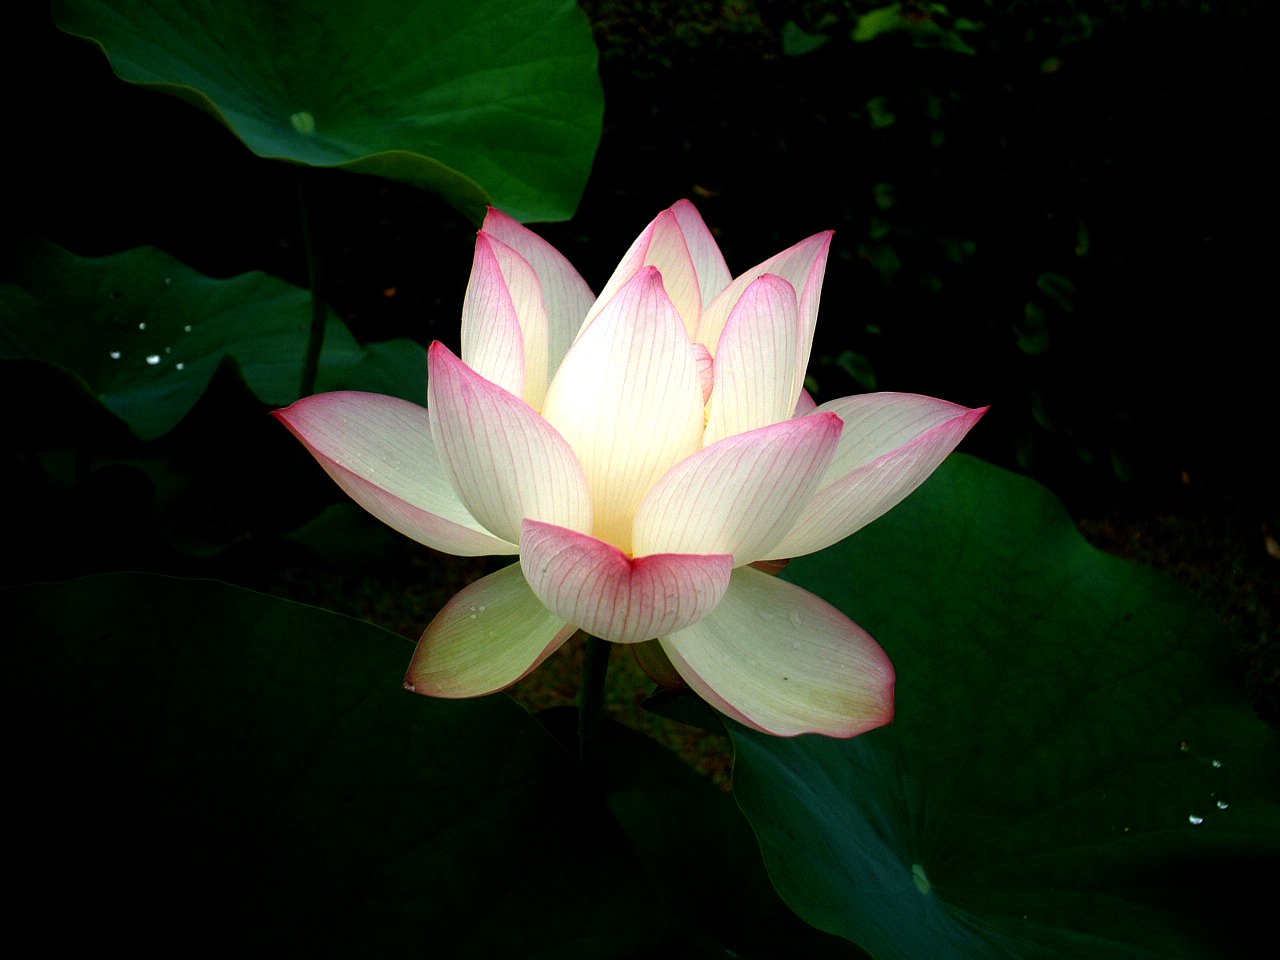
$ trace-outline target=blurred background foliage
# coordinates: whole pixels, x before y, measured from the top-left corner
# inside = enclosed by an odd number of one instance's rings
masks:
[[[1267,302],[1276,188],[1266,145],[1276,130],[1276,105],[1266,82],[1269,6],[1261,3],[958,2],[953,4],[840,2],[716,4],[724,30],[673,29],[657,37],[651,25],[673,15],[707,23],[684,5],[628,5],[632,19],[607,19],[610,4],[600,4],[609,120],[628,126],[627,145],[650,145],[659,179],[683,177],[670,192],[707,191],[702,207],[722,230],[732,263],[751,262],[755,248],[734,256],[745,241],[766,249],[801,233],[835,224],[841,268],[830,271],[819,335],[832,380],[844,373],[865,388],[927,390],[969,402],[993,402],[1000,435],[985,453],[1049,476],[1110,473],[1127,480],[1179,470],[1263,479],[1269,453],[1253,434],[1250,413],[1267,402],[1271,368],[1257,309]],[[626,190],[623,178],[600,175],[610,158],[610,126],[593,185]],[[655,88],[678,76],[684,94],[653,104]],[[613,74],[646,72],[651,82],[626,84]],[[753,221],[776,233],[742,228]]]

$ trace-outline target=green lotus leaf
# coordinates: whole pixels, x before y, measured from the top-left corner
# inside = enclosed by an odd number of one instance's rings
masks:
[[[81,258],[50,244],[35,244],[9,258],[5,276],[0,277],[0,356],[43,361],[73,373],[144,441],[168,432],[195,405],[220,363],[229,358],[237,363],[248,386],[267,404],[284,405],[297,399],[311,316],[310,293],[259,271],[223,280],[206,277],[159,250],[145,247],[102,258]],[[408,339],[360,347],[344,324],[329,317],[317,389],[366,389],[424,402],[425,349]]]
[[[572,0],[377,0],[373,2],[313,4],[300,0],[56,0],[53,14],[60,29],[100,45],[121,79],[182,98],[215,116],[259,156],[380,175],[435,191],[479,223],[488,202],[523,220],[557,220],[571,217],[583,189],[602,131],[603,97],[596,68],[597,54],[585,15]]]
[[[811,924],[853,940],[881,960],[1080,957],[1102,958],[1242,956],[1245,944],[1263,942],[1269,894],[1280,859],[1280,756],[1275,735],[1242,700],[1227,640],[1213,614],[1170,577],[1102,553],[1084,541],[1055,497],[1033,482],[966,457],[954,455],[920,491],[868,528],[831,550],[795,561],[784,575],[826,597],[868,629],[888,651],[897,669],[897,711],[893,724],[855,740],[770,738],[733,724],[735,794],[757,834],[773,881],[786,902]]]

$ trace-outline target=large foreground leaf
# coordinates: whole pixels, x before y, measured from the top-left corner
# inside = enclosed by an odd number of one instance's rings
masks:
[[[249,387],[266,403],[281,406],[297,399],[311,315],[310,294],[259,271],[227,279],[209,279],[161,251],[145,247],[102,258],[80,258],[52,245],[38,243],[11,257],[4,277],[0,277],[0,356],[44,361],[73,373],[142,439],[152,439],[170,430],[194,406],[224,357],[236,361]],[[341,321],[329,317],[317,389],[360,388],[424,402],[425,349],[409,340],[359,346]]]
[[[535,720],[505,697],[443,702],[407,695],[399,686],[412,647],[405,640],[361,622],[216,583],[119,574],[67,583],[0,590],[10,682],[2,707],[7,803],[6,871],[18,881],[9,891],[10,932],[19,939],[53,936],[68,953],[119,945],[131,956],[526,957],[629,957],[670,951],[671,926],[643,871],[601,803],[584,790],[576,767]]]
[[[521,220],[564,220],[572,215],[589,172],[602,127],[603,98],[596,68],[597,56],[587,19],[573,0],[409,0],[319,4],[297,0],[57,0],[54,19],[64,31],[96,41],[122,79],[181,97],[218,118],[260,156],[376,174],[435,190],[478,222],[488,201]]]
[[[867,627],[891,654],[899,674],[894,724],[849,742],[810,736],[781,741],[735,726],[735,791],[760,840],[773,881],[788,904],[810,923],[854,940],[881,959],[1239,956],[1269,916],[1267,898],[1280,862],[1280,771],[1275,734],[1255,718],[1236,690],[1222,632],[1210,613],[1171,578],[1096,551],[1081,538],[1054,497],[1032,482],[958,455],[905,504],[847,542],[788,567],[787,576],[825,596]]]

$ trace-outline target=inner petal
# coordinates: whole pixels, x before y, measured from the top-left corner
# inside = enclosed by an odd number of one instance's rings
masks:
[[[703,427],[703,401],[695,357],[682,321],[665,292],[660,272],[649,266],[623,287],[573,345],[548,389],[543,415],[569,443],[584,468],[594,508],[594,536],[631,554],[632,521],[642,498],[671,466],[695,452],[700,446]]]

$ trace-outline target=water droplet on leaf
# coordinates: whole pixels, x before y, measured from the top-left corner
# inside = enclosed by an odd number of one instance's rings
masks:
[[[931,890],[931,886],[924,869],[921,864],[912,864],[912,878],[915,885],[921,894],[929,894]]]
[[[158,365],[161,361],[161,356],[154,354],[146,356],[146,363],[153,366]]]

